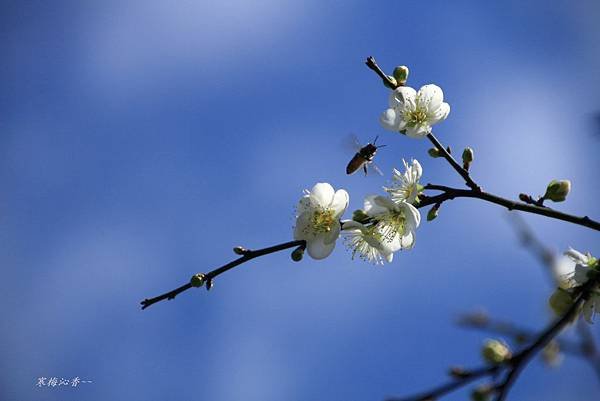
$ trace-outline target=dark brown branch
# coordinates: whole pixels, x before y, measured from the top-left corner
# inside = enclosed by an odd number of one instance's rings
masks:
[[[476,313],[466,314],[458,318],[457,324],[463,327],[473,329],[485,331],[494,334],[505,336],[512,338],[515,343],[522,344],[534,339],[536,335],[534,331],[519,327],[512,323],[489,318],[488,316],[477,311]],[[564,339],[555,339],[561,351],[584,358],[588,357],[588,353],[584,350],[583,343],[577,343],[573,341],[568,341]]]
[[[466,169],[461,166],[432,133],[428,133],[427,137],[455,170],[465,181],[465,184],[470,188],[475,191],[481,191],[480,186],[474,182],[469,173]]]
[[[565,221],[584,226],[600,231],[600,223],[592,220],[587,216],[580,217],[567,214],[539,205],[512,201],[498,196],[483,192],[480,187],[470,176],[469,172],[460,165],[432,133],[426,135],[434,145],[449,163],[465,181],[470,190],[463,190],[440,186],[434,186],[428,185],[425,189],[438,189],[445,193],[431,197],[424,197],[418,207],[434,204],[440,204],[445,201],[459,197],[468,197],[480,199],[503,206],[510,210],[519,210]],[[366,65],[379,76],[393,89],[398,87],[381,69],[373,57],[367,57]]]
[[[578,290],[580,291],[578,297],[564,315],[558,319],[543,332],[539,336],[532,344],[511,358],[507,364],[510,368],[504,380],[496,388],[497,393],[495,401],[504,401],[509,391],[521,372],[536,353],[546,345],[561,332],[563,328],[577,316],[583,303],[588,300],[592,292],[599,282],[599,276],[589,280]]]
[[[431,390],[415,395],[403,398],[388,398],[387,401],[429,401],[436,400],[437,398],[463,387],[471,382],[487,376],[494,376],[501,367],[501,365],[494,365],[492,366],[488,366],[468,371],[461,372],[461,376],[455,378],[455,380],[441,385]]]
[[[491,389],[496,395],[495,401],[503,401],[520,373],[528,363],[538,352],[558,335],[567,324],[573,320],[580,311],[583,304],[590,297],[592,292],[600,282],[600,274],[575,290],[577,295],[575,300],[569,309],[561,317],[557,319],[542,332],[536,336],[534,341],[528,346],[504,362],[500,364],[465,372],[464,376],[458,375],[454,381],[414,396],[403,398],[391,398],[390,401],[427,401],[436,400],[440,397],[462,387],[470,382],[487,376],[495,378],[502,373],[506,373],[502,381],[496,383]]]
[[[546,207],[537,206],[511,200],[482,191],[470,189],[459,189],[441,185],[427,184],[425,190],[437,190],[443,192],[438,195],[421,197],[421,202],[416,206],[419,208],[434,204],[440,204],[448,200],[459,198],[474,198],[479,199],[502,206],[510,210],[517,210],[540,215],[576,224],[600,231],[600,223],[591,219],[587,216],[576,216],[568,214]]]
[[[287,249],[297,247],[305,247],[307,243],[303,240],[296,240],[257,250],[249,250],[241,248],[238,248],[242,256],[208,273],[204,274],[200,273],[192,277],[192,280],[188,283],[174,290],[165,293],[153,298],[146,299],[142,301],[141,300],[142,310],[160,301],[173,299],[179,294],[195,286],[192,283],[195,278],[206,285],[209,290],[213,279],[223,273],[231,269],[252,259]]]
[[[557,258],[554,252],[537,238],[534,232],[527,224],[520,214],[511,214],[511,221],[521,239],[523,246],[534,254],[539,260],[544,267],[551,282],[552,287],[556,288],[559,284],[553,270]],[[577,323],[576,330],[581,342],[575,348],[571,347],[566,348],[564,341],[559,341],[559,347],[566,352],[573,351],[578,351],[577,354],[583,357],[591,366],[600,381],[600,353],[587,323],[581,319]]]
[[[402,85],[397,84],[397,83],[390,80],[390,79],[382,70],[378,65],[373,57],[368,57],[365,63],[368,67],[376,73],[390,88],[394,89]]]

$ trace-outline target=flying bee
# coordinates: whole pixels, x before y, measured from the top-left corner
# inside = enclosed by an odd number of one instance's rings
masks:
[[[374,171],[375,171],[380,175],[384,175],[381,171],[373,162],[377,149],[387,146],[385,145],[381,145],[377,146],[376,143],[378,136],[376,136],[374,141],[363,146],[361,146],[356,137],[353,137],[354,145],[357,151],[346,167],[346,172],[348,175],[352,174],[361,168],[363,169],[366,176],[367,174],[369,164]]]

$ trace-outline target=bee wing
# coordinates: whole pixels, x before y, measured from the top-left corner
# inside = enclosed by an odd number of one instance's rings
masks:
[[[362,147],[361,143],[359,142],[358,137],[354,134],[347,134],[349,135],[345,135],[342,141],[342,145],[344,149],[348,151],[348,153],[353,152],[351,153],[355,153],[359,151]]]
[[[383,176],[384,175],[378,166],[373,162],[371,162],[370,164],[369,162],[369,166],[372,172],[373,171],[374,171],[381,176]]]

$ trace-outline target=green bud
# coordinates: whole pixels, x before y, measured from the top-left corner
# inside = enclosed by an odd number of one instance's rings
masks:
[[[248,250],[241,246],[237,246],[233,248],[233,251],[235,254],[242,255],[246,254],[248,251]]]
[[[544,347],[541,354],[544,361],[547,364],[551,367],[557,367],[561,364],[563,357],[562,353],[560,351],[560,347],[557,341],[551,341]]]
[[[389,75],[387,76],[388,80],[383,79],[383,84],[387,87],[391,89],[396,89],[396,88],[398,85],[396,80],[393,76],[389,76]]]
[[[489,400],[493,392],[493,388],[492,386],[488,384],[484,384],[474,389],[471,394],[471,400],[476,401],[485,401]]]
[[[499,340],[487,340],[484,344],[481,350],[481,354],[484,360],[491,364],[498,364],[502,363],[511,358],[512,354],[507,344]]]
[[[359,209],[353,212],[353,215],[352,220],[353,220],[362,224],[363,224],[367,223],[370,219],[370,218],[363,210]]]
[[[573,300],[572,296],[570,292],[562,288],[558,288],[551,296],[549,300],[549,304],[552,310],[555,314],[560,316],[564,314],[573,304]]]
[[[468,147],[466,147],[463,152],[462,155],[463,164],[464,163],[471,163],[474,159],[474,152],[472,148]]]
[[[409,70],[408,67],[404,66],[398,66],[393,70],[393,75],[395,79],[400,85],[404,85],[406,82],[409,74]]]
[[[192,278],[190,280],[190,284],[194,287],[200,287],[204,285],[206,276],[204,274],[200,273],[193,275]]]
[[[437,158],[442,157],[442,154],[438,148],[434,147],[428,150],[428,154],[433,158]]]
[[[428,211],[427,216],[427,221],[431,221],[435,219],[438,215],[439,205],[435,205]]]
[[[568,180],[553,180],[548,184],[545,195],[544,194],[543,198],[556,202],[561,202],[565,200],[570,191],[571,187],[571,182]]]
[[[294,250],[291,254],[291,257],[293,261],[298,262],[302,260],[305,249],[305,247],[304,246],[300,246]]]

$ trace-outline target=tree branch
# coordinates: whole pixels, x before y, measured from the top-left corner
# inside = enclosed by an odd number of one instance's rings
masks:
[[[387,401],[432,401],[451,392],[463,387],[471,382],[487,376],[492,376],[496,374],[501,367],[501,365],[491,365],[468,371],[461,371],[455,380],[441,385],[431,390],[415,395],[403,398],[388,398]]]
[[[469,173],[466,169],[462,167],[432,133],[428,133],[427,137],[455,170],[465,181],[465,184],[474,191],[481,192],[481,188],[478,184],[474,182]]]
[[[600,232],[600,223],[591,219],[587,216],[576,216],[568,214],[546,207],[542,207],[511,200],[482,191],[470,189],[459,189],[441,185],[427,184],[424,188],[427,190],[435,190],[442,191],[441,194],[433,196],[420,196],[421,202],[416,206],[419,208],[434,204],[440,204],[448,200],[459,198],[474,198],[479,199],[502,206],[511,211],[517,210],[540,215],[576,224],[590,228]]]
[[[580,289],[579,295],[572,305],[562,317],[558,319],[543,332],[539,336],[532,344],[511,358],[508,363],[509,370],[503,382],[496,386],[497,395],[494,401],[504,401],[509,391],[521,372],[536,353],[558,335],[563,328],[577,316],[583,303],[589,299],[591,293],[598,284],[600,275],[588,280]]]
[[[480,330],[495,334],[506,336],[511,338],[517,343],[523,344],[534,339],[537,334],[533,331],[517,326],[510,322],[490,319],[488,316],[477,311],[476,313],[466,314],[459,317],[457,324],[463,327],[473,329]],[[577,343],[573,341],[568,341],[564,339],[555,339],[561,351],[584,358],[588,357],[587,353],[584,349],[583,343]]]
[[[459,197],[468,197],[480,199],[503,206],[510,210],[518,210],[541,215],[581,225],[600,231],[600,223],[592,220],[587,216],[580,217],[567,214],[539,205],[512,201],[498,196],[483,192],[480,187],[470,176],[469,172],[459,164],[433,134],[429,133],[427,137],[441,153],[443,156],[454,169],[465,181],[470,190],[463,190],[440,186],[428,185],[425,189],[438,189],[445,193],[432,197],[424,197],[418,207],[434,204],[440,204],[445,201]],[[389,79],[389,78],[378,65],[374,58],[370,56],[366,61],[366,65],[385,81],[390,88],[394,89],[399,86]]]
[[[238,247],[235,250],[236,253],[242,253],[241,257],[230,262],[208,273],[199,273],[193,276],[189,283],[183,285],[171,291],[165,293],[153,298],[146,299],[141,302],[142,310],[160,301],[173,299],[179,294],[193,287],[205,285],[207,289],[210,289],[214,278],[227,271],[252,259],[287,249],[297,247],[306,248],[306,241],[302,240],[296,240],[257,250],[251,250]],[[192,284],[196,281],[197,285]]]
[[[576,317],[585,301],[590,297],[592,292],[600,282],[600,275],[596,275],[582,286],[575,289],[577,296],[570,308],[537,336],[531,344],[504,362],[499,364],[470,371],[459,372],[455,381],[436,387],[432,390],[410,397],[388,399],[392,401],[432,401],[461,387],[474,380],[489,376],[493,378],[506,371],[503,381],[495,384],[490,390],[496,394],[495,401],[504,401],[509,391],[521,372],[532,358],[545,346],[559,334],[564,327]]]

